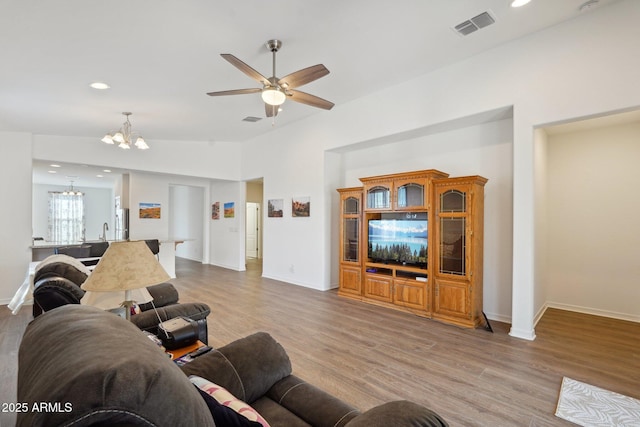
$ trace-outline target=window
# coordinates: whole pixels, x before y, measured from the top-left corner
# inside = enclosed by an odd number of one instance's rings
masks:
[[[48,204],[49,208],[48,219],[48,240],[55,242],[77,242],[82,241],[85,227],[84,206],[84,198],[83,194],[66,194],[59,192],[49,192],[49,199]]]

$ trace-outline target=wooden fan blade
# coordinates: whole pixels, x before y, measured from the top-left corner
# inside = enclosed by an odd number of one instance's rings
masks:
[[[233,65],[248,76],[264,85],[269,84],[269,80],[260,73],[236,57],[231,54],[221,54],[222,57]]]
[[[243,89],[231,90],[212,92],[207,93],[207,95],[212,96],[219,96],[232,95],[247,94],[260,92],[263,90],[259,88],[250,88],[248,89]]]
[[[291,90],[291,95],[287,97],[294,101],[315,107],[324,109],[329,111],[335,104],[331,102],[310,94],[303,92],[295,90]]]
[[[329,74],[329,70],[322,64],[319,64],[299,70],[279,79],[278,84],[287,88],[295,88],[309,83]]]
[[[273,117],[277,116],[279,108],[279,106],[275,106],[265,103],[265,109],[266,117]]]

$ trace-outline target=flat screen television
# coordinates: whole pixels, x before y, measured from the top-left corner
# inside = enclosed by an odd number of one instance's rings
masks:
[[[403,218],[396,218],[370,219],[368,223],[368,257],[373,262],[392,264],[418,266],[426,269],[427,261],[427,251],[428,241],[427,237],[428,223],[426,218]]]

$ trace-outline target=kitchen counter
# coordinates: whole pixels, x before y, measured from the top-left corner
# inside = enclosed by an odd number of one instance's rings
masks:
[[[59,242],[43,241],[37,240],[30,246],[32,253],[32,261],[40,261],[51,255],[55,254],[55,248],[62,247],[79,247],[83,245],[89,245],[92,243],[98,243],[103,241],[98,240],[70,243],[72,242]],[[175,278],[175,250],[177,245],[184,242],[186,239],[165,239],[159,240],[160,246],[160,251],[158,255],[159,262],[171,278]],[[108,240],[109,244],[114,240]]]

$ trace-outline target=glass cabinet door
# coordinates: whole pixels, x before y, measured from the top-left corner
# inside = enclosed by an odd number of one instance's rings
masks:
[[[439,211],[438,215],[439,227],[438,269],[439,273],[449,274],[462,276],[466,275],[468,266],[466,265],[467,259],[468,245],[466,232],[467,224],[467,193],[458,189],[450,189],[439,194]]]
[[[359,263],[359,245],[361,222],[361,193],[357,195],[347,193],[343,193],[341,197],[342,202],[341,209],[342,213],[341,218],[341,261],[351,263]]]
[[[396,208],[422,207],[425,205],[425,186],[417,183],[408,183],[398,187],[397,191]]]
[[[440,199],[440,212],[459,212],[461,213],[466,212],[466,194],[458,190],[450,190],[441,194]]]
[[[347,215],[352,214],[359,214],[359,206],[360,202],[358,198],[354,197],[349,197],[344,200],[343,209],[343,214]]]
[[[359,218],[343,218],[343,261],[350,262],[358,262],[359,258]]]
[[[391,188],[379,185],[369,188],[367,191],[366,198],[367,196],[367,209],[390,209],[390,189]]]
[[[439,272],[448,274],[465,275],[466,271],[466,267],[465,263],[466,257],[466,238],[465,234],[466,218],[462,217],[460,218],[440,218],[440,225]]]

